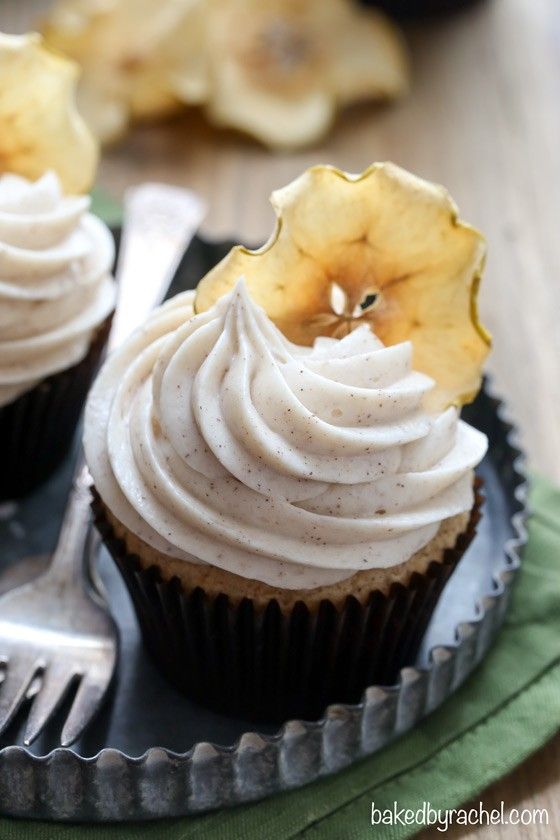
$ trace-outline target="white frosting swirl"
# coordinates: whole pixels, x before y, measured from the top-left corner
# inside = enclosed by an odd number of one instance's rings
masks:
[[[336,582],[364,569],[392,566],[408,559],[434,536],[443,520],[470,509],[473,502],[472,471],[488,447],[485,436],[458,419],[455,408],[431,417],[422,408],[422,397],[434,384],[427,376],[411,371],[412,345],[408,342],[386,348],[365,325],[341,340],[320,337],[312,349],[291,344],[249,298],[242,282],[207,313],[192,317],[192,293],[181,294],[159,309],[106,363],[90,395],[86,411],[85,451],[98,492],[116,516],[145,542],[171,556],[209,564],[280,588],[305,589]]]
[[[48,376],[73,366],[86,355],[93,333],[114,308],[115,288],[110,272],[114,256],[114,246],[110,232],[100,220],[88,213],[89,197],[63,197],[57,176],[51,171],[34,183],[11,173],[0,177],[0,405],[7,404]]]

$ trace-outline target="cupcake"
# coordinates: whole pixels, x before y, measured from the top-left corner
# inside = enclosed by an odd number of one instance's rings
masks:
[[[0,500],[18,497],[28,492],[50,475],[67,453],[89,387],[96,370],[107,334],[115,299],[115,285],[110,274],[115,254],[113,240],[108,228],[88,211],[89,197],[63,195],[57,174],[49,172],[34,182],[13,173],[0,176],[0,463]]]
[[[402,666],[411,664],[440,592],[473,536],[481,505],[473,472],[488,447],[485,436],[459,419],[457,395],[477,390],[474,358],[485,355],[474,336],[486,344],[485,334],[476,326],[474,298],[483,254],[480,234],[459,222],[448,195],[390,165],[381,165],[358,178],[322,166],[273,196],[280,222],[269,244],[256,253],[237,248],[193,291],[173,298],[106,361],[89,397],[86,411],[85,448],[94,483],[96,521],[132,595],[146,646],[168,678],[196,700],[217,710],[256,720],[279,721],[293,716],[317,718],[331,702],[356,702],[369,684],[393,682]],[[413,279],[419,338],[415,343],[404,301],[397,312],[393,295],[403,296],[408,275]],[[370,289],[363,303],[348,317],[339,297],[353,289],[352,269]],[[392,251],[390,224],[406,222],[404,247]],[[442,319],[449,352],[444,360],[441,333],[422,324],[430,318]],[[365,250],[357,267],[356,241],[376,255],[377,271],[373,276]],[[333,318],[323,308],[318,265],[330,280],[325,287]],[[359,236],[349,235],[348,199],[358,213]],[[308,212],[323,238],[314,242],[304,218]],[[451,309],[462,308],[463,286],[471,305],[451,321]],[[284,276],[284,289],[277,287],[275,260]],[[298,286],[302,269],[315,279]],[[428,313],[422,285],[434,304]],[[394,341],[379,338],[391,326]],[[391,284],[384,276],[388,265],[395,275]],[[406,259],[414,261],[415,271],[403,269]],[[437,259],[428,251],[436,243]]]

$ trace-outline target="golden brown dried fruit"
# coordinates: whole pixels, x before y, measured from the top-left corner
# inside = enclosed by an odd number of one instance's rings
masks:
[[[43,29],[47,42],[80,63],[83,73],[78,93],[80,107],[88,123],[98,138],[104,142],[115,140],[124,133],[130,120],[155,118],[174,112],[182,107],[180,100],[181,89],[175,90],[175,79],[190,78],[189,91],[194,101],[201,71],[197,64],[201,43],[197,14],[202,5],[199,0],[81,0],[59,0],[50,12]]]
[[[380,12],[359,7],[353,0],[255,0],[207,0],[207,25],[209,76],[207,111],[217,123],[247,132],[272,147],[294,147],[314,142],[329,129],[338,107],[361,99],[388,99],[401,95],[409,85],[406,55],[399,33]]]
[[[14,172],[34,180],[50,169],[56,171],[66,192],[77,193],[88,191],[94,179],[98,156],[97,144],[75,107],[75,89],[79,71],[75,63],[45,48],[38,34],[18,36],[0,34],[0,74],[2,81],[0,88],[0,172]]]
[[[273,147],[293,147],[313,142],[327,131],[338,107],[362,99],[388,99],[402,94],[408,86],[407,60],[401,37],[392,24],[378,11],[361,8],[355,0],[215,0],[58,0],[43,29],[49,42],[81,63],[84,71],[79,93],[80,105],[91,127],[104,142],[122,135],[131,119],[161,116],[180,108],[180,103],[204,106],[212,121],[244,131]]]
[[[386,345],[412,340],[414,368],[433,377],[437,384],[428,401],[431,408],[440,409],[450,404],[463,404],[474,398],[480,386],[482,365],[491,341],[477,318],[477,293],[485,255],[485,241],[478,231],[458,219],[456,206],[444,189],[418,178],[391,163],[373,165],[357,177],[328,166],[314,166],[289,185],[273,193],[271,200],[279,221],[270,241],[257,252],[237,246],[199,283],[194,307],[198,312],[206,310],[233,287],[240,276],[244,276],[250,294],[293,342],[310,345],[319,334],[340,337],[365,321]]]

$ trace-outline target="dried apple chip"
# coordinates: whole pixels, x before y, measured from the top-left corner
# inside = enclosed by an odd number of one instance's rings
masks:
[[[79,88],[79,103],[90,126],[103,142],[119,138],[131,120],[153,118],[173,112],[183,105],[202,105],[213,122],[247,132],[272,147],[296,147],[314,142],[329,129],[338,107],[362,99],[388,99],[401,95],[408,88],[408,62],[401,35],[382,13],[362,7],[354,0],[204,0],[57,0],[45,21],[44,32],[48,42],[80,63],[84,72]]]
[[[38,34],[19,36],[0,34],[0,74],[2,81],[0,88],[0,172],[14,172],[34,180],[50,169],[55,170],[66,192],[79,193],[87,191],[94,180],[98,156],[97,145],[76,108],[74,98],[79,69],[73,62],[45,48]]]
[[[377,11],[360,7],[355,0],[305,0],[207,0],[207,48],[209,75],[208,95],[206,108],[212,120],[222,125],[231,126],[252,135],[269,146],[283,148],[297,147],[317,141],[330,128],[338,108],[356,100],[394,98],[404,93],[408,86],[408,71],[406,51],[399,33],[389,20]]]
[[[482,364],[490,347],[490,339],[477,317],[477,294],[485,256],[485,240],[478,231],[458,219],[456,206],[445,189],[425,181],[392,164],[374,164],[356,177],[329,166],[314,166],[289,185],[273,193],[271,200],[277,216],[277,228],[268,242],[256,252],[237,245],[199,284],[195,302],[196,311],[205,311],[234,286],[239,277],[244,276],[250,294],[291,341],[309,346],[319,334],[339,337],[366,322],[387,346],[409,339],[413,344],[413,367],[431,376],[437,383],[427,402],[434,411],[452,404],[461,405],[473,399],[480,386]]]
[[[200,0],[105,0],[58,0],[50,10],[43,28],[47,43],[79,62],[82,68],[82,76],[78,90],[79,105],[90,127],[102,142],[114,141],[124,133],[132,119],[150,119],[167,115],[182,108],[181,98],[187,90],[193,101],[203,96],[206,82],[203,72],[202,45],[200,22],[203,7]]]

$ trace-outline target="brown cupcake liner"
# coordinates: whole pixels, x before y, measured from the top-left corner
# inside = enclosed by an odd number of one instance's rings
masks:
[[[96,332],[85,358],[72,367],[50,376],[12,402],[0,408],[0,501],[21,497],[45,481],[60,464],[68,453],[87,393],[98,367],[109,332],[111,320],[109,316]]]
[[[407,584],[393,583],[387,593],[374,589],[364,603],[349,595],[341,608],[324,599],[314,611],[301,601],[285,612],[274,598],[260,608],[249,597],[234,603],[227,595],[209,596],[200,586],[188,592],[176,577],[165,583],[156,565],[143,569],[136,555],[129,554],[106,518],[99,497],[93,503],[96,524],[121,573],[133,601],[146,647],[165,676],[179,689],[198,703],[220,712],[255,721],[280,722],[290,718],[318,719],[330,703],[358,703],[365,688],[371,685],[390,685],[396,682],[401,667],[413,664],[421,641],[440,594],[474,536],[480,516],[480,483],[477,479],[476,499],[467,527],[441,559],[432,561],[423,573],[414,572]]]
[[[361,0],[366,5],[374,5],[382,9],[392,17],[403,19],[410,19],[432,17],[442,14],[449,14],[457,12],[466,7],[472,5],[480,4],[483,0]]]

